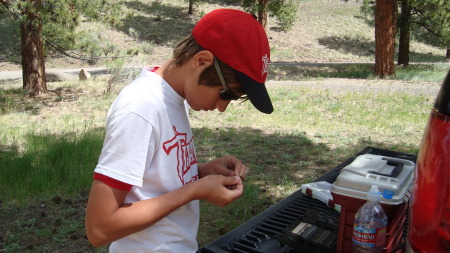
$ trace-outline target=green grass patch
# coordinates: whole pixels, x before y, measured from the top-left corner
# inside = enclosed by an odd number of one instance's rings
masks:
[[[450,64],[412,64],[406,67],[396,66],[396,73],[395,77],[399,80],[427,81],[443,82],[442,81],[450,68]]]
[[[28,96],[28,92],[22,89],[18,88],[13,88],[11,89],[0,89],[0,115],[9,113],[13,112],[26,111],[34,111],[38,106],[37,102],[31,101],[26,101]]]
[[[93,169],[96,165],[99,153],[102,145],[104,133],[103,129],[93,129],[88,132],[80,134],[66,134],[62,135],[42,134],[43,135],[29,134],[23,136],[25,145],[23,152],[18,152],[14,149],[0,151],[0,182],[3,201],[14,201],[20,204],[23,204],[32,199],[45,198],[56,196],[72,196],[88,189],[92,181]]]
[[[377,77],[374,73],[374,64],[370,63],[300,63],[296,64],[286,63],[273,63],[270,67],[269,79],[276,80],[300,80],[322,78],[341,78],[364,79],[376,79]],[[395,70],[396,72],[394,76],[387,77],[384,79],[389,79],[417,81],[441,82],[447,73],[450,65],[443,63],[430,64],[424,63],[416,63],[405,67],[396,65]]]

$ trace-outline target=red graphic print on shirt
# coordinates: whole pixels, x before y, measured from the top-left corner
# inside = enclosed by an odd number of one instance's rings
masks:
[[[192,166],[197,163],[195,154],[194,149],[194,144],[192,140],[187,141],[187,134],[177,132],[176,128],[177,127],[173,126],[174,134],[175,134],[173,138],[163,143],[163,149],[166,153],[168,155],[175,150],[177,157],[177,166],[178,176],[182,184],[185,185],[192,181],[198,180],[198,174],[192,175],[192,173],[188,173]]]

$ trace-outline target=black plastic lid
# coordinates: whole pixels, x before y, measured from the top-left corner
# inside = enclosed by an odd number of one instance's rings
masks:
[[[443,82],[440,90],[437,96],[436,101],[434,107],[438,112],[448,115],[450,115],[450,68],[449,70],[446,77]]]

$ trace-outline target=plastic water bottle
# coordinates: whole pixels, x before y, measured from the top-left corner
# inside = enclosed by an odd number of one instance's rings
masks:
[[[354,253],[367,252],[382,252],[386,241],[386,232],[388,220],[387,217],[380,204],[380,193],[377,185],[372,185],[371,188],[367,194],[367,202],[356,212],[352,239],[354,252]]]

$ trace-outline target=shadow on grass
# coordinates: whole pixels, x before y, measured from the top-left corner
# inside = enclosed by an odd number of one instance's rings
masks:
[[[417,154],[417,147],[393,146],[375,142],[362,138],[354,145],[332,149],[327,145],[313,142],[303,134],[266,134],[260,130],[249,128],[233,129],[194,129],[198,157],[216,158],[228,154],[232,154],[239,158],[251,169],[247,179],[244,184],[245,189],[243,196],[225,208],[220,208],[203,201],[201,205],[201,219],[198,240],[201,245],[205,245],[230,231],[299,189],[301,184],[310,182],[354,155],[368,146],[395,151]]]
[[[188,4],[184,7],[178,7],[162,3],[154,2],[147,4],[138,1],[124,2],[128,8],[145,13],[145,16],[141,15],[135,15],[123,21],[122,25],[117,28],[129,35],[131,29],[135,31],[139,40],[152,42],[158,45],[165,45],[172,46],[183,38],[189,35],[196,21],[193,20],[192,16],[187,14],[188,8]]]
[[[240,7],[241,5],[242,0],[204,0],[201,2],[206,2],[210,4],[214,4],[223,5],[231,6]]]
[[[0,89],[0,115],[12,113],[28,113],[32,115],[38,115],[41,111],[43,107],[53,107],[58,106],[62,103],[68,103],[75,102],[85,94],[82,88],[76,89],[69,87],[59,87],[55,89],[49,89],[47,93],[41,94],[37,96],[30,95],[28,91],[21,88]]]
[[[340,52],[351,54],[359,56],[373,56],[375,52],[375,41],[369,40],[365,38],[354,38],[347,36],[339,37],[341,36],[330,36],[326,37],[323,37],[318,40],[319,44]]]
[[[20,53],[20,45],[21,41],[20,40],[19,23],[7,17],[2,14],[0,14],[0,61],[19,63],[21,62]]]
[[[310,78],[345,78],[368,79],[373,79],[378,77],[374,74],[374,63],[288,63],[279,62],[275,63],[270,63],[268,80],[280,80],[301,81]],[[425,63],[413,63],[405,67],[403,66],[395,65],[396,74],[385,78],[389,79],[406,80],[441,82],[447,73],[448,67],[448,63],[435,63],[431,64]]]
[[[325,144],[312,142],[305,134],[291,134],[265,133],[258,129],[248,128],[227,128],[221,129],[197,128],[194,131],[198,161],[203,162],[227,155],[234,155],[243,161],[251,170],[249,180],[267,189],[295,181],[309,181],[321,175],[339,162],[368,146],[375,145],[382,148],[400,149],[405,147],[387,146],[362,139],[360,144],[344,148],[331,149]],[[60,135],[50,134],[44,134],[40,135],[32,134],[25,136],[25,143],[23,148],[4,145],[0,146],[0,180],[4,193],[0,195],[3,201],[14,201],[20,198],[26,199],[41,196],[53,196],[53,194],[76,194],[83,190],[87,190],[91,182],[92,172],[96,165],[103,141],[105,129],[99,128],[90,130],[82,134],[69,133]]]
[[[15,146],[0,146],[0,225],[0,234],[9,235],[0,242],[2,247],[9,250],[20,252],[29,250],[39,252],[48,251],[95,252],[84,237],[84,215],[87,196],[92,180],[92,174],[102,146],[104,129],[93,129],[81,134],[63,134],[59,135],[47,134],[25,136],[26,145],[21,153]],[[241,159],[251,170],[245,183],[245,190],[243,196],[225,208],[221,208],[205,202],[201,201],[201,218],[199,234],[199,242],[203,245],[217,238],[243,223],[298,189],[302,184],[313,180],[368,146],[407,152],[413,151],[414,147],[409,150],[396,150],[403,147],[394,147],[361,139],[357,144],[342,148],[331,149],[325,144],[315,143],[302,133],[294,134],[265,133],[260,130],[251,128],[223,128],[219,129],[197,128],[194,131],[198,160],[202,162],[231,154]],[[10,223],[11,218],[16,221]]]
[[[303,80],[306,78],[314,78],[318,77],[323,78],[356,78],[367,79],[374,78],[374,64],[370,63],[301,63],[297,64],[281,63],[271,63],[269,70],[269,74],[268,78],[272,80]]]
[[[93,168],[95,167],[102,144],[104,131],[100,129],[94,129],[78,135],[72,133],[57,135],[52,134],[32,135],[26,135],[23,151],[14,145],[9,146],[5,145],[0,145],[0,225],[0,242],[0,251],[13,252],[102,252],[90,246],[85,237],[84,224],[85,209],[89,188],[92,182]]]
[[[409,55],[410,57],[410,61],[413,62],[448,62],[448,59],[446,59],[445,54],[446,53],[445,49],[442,49],[442,54],[440,55],[434,55],[430,53],[421,53],[412,51],[411,50]],[[397,60],[397,55],[398,53],[396,50],[396,58]]]
[[[354,38],[347,36],[327,36],[319,39],[319,44],[340,52],[354,55],[358,56],[367,57],[371,56],[374,57],[375,53],[375,41],[364,38]],[[435,55],[427,53],[423,53],[411,51],[409,54],[411,62],[443,62],[447,61],[445,57],[445,49],[442,50],[442,55]],[[397,60],[398,54],[398,48],[396,48],[394,59]]]
[[[123,32],[129,34],[131,29],[136,31],[139,40],[153,43],[157,45],[164,45],[173,47],[185,37],[190,35],[192,29],[198,20],[198,16],[188,14],[188,1],[183,7],[166,4],[167,1],[156,2],[156,1],[146,4],[139,1],[132,1],[123,3],[129,8],[138,12],[142,12],[146,15],[135,15],[123,21],[122,25],[116,27]],[[206,0],[210,4],[215,4],[231,6],[240,6],[240,1],[234,0]],[[194,5],[194,13],[196,10],[196,5]]]
[[[0,178],[1,192],[0,197],[2,201],[7,202],[13,201],[19,203],[42,197],[51,197],[63,195],[76,195],[88,189],[92,180],[93,169],[95,166],[102,146],[104,133],[103,129],[94,129],[81,134],[77,134],[71,133],[58,135],[52,134],[44,134],[40,135],[30,134],[25,137],[23,150],[14,146],[7,146],[3,145],[0,150]]]
[[[248,128],[231,128],[219,129],[199,128],[193,129],[196,143],[197,156],[201,162],[207,162],[201,158],[208,159],[212,159],[230,154],[234,155],[243,161],[252,170],[249,174],[249,180],[257,184],[261,184],[262,189],[266,187],[271,188],[295,181],[309,181],[318,177],[336,165],[368,146],[374,145],[379,148],[404,149],[406,146],[387,146],[382,143],[378,143],[363,139],[360,139],[359,143],[355,145],[342,148],[331,149],[329,146],[322,143],[315,143],[302,133],[294,134],[265,133],[258,129]],[[418,152],[412,147],[407,147],[412,149],[405,151],[413,151]]]

